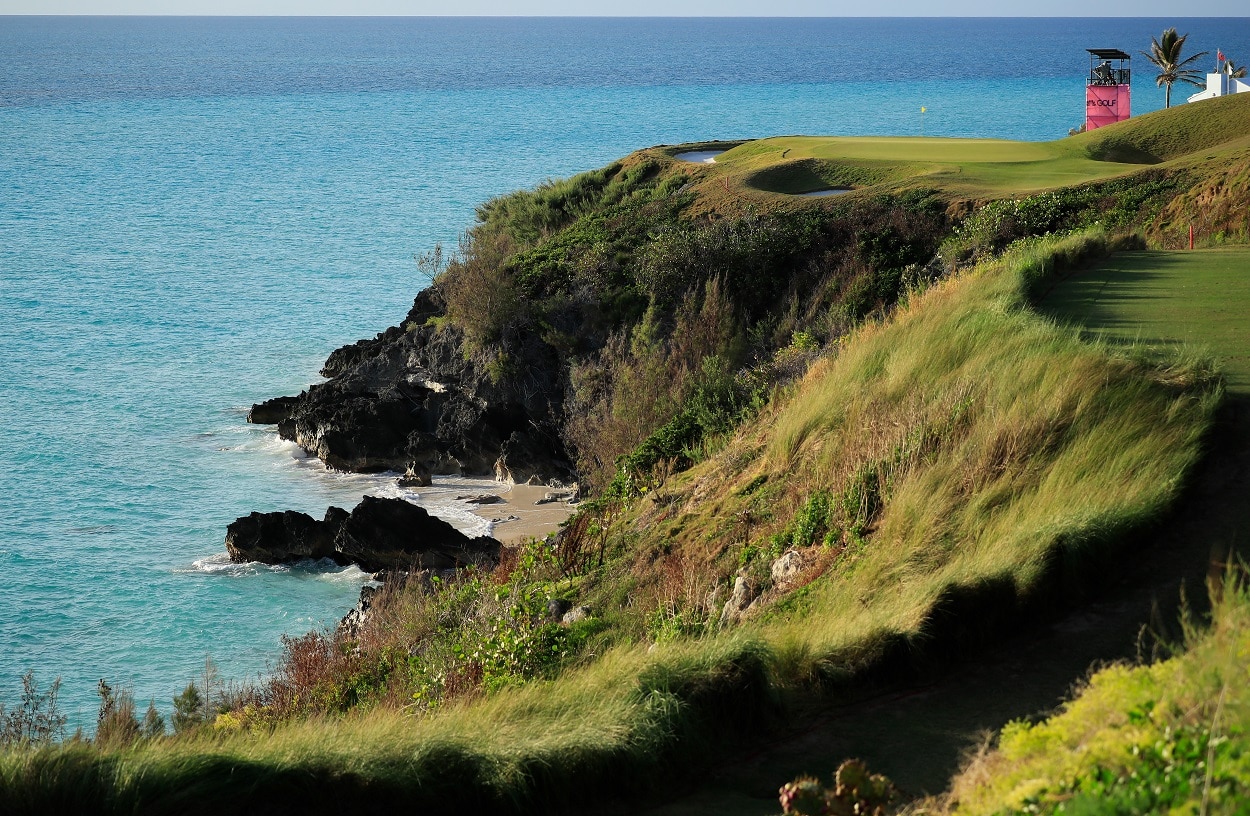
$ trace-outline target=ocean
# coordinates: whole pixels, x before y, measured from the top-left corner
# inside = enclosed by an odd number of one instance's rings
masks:
[[[481,201],[598,166],[647,145],[790,134],[876,134],[1053,139],[1083,122],[1087,48],[1120,48],[1136,56],[1168,25],[1189,33],[1189,51],[1220,49],[1239,63],[1250,60],[1250,26],[1245,19],[667,19],[0,17],[0,588],[0,702],[17,703],[24,671],[34,669],[40,688],[61,677],[61,704],[74,727],[94,724],[98,679],[132,690],[141,711],[153,699],[161,710],[211,659],[223,677],[241,683],[264,677],[281,655],[281,637],[332,625],[351,607],[366,576],[355,568],[235,566],[224,556],[225,525],[247,512],[294,509],[320,516],[329,504],[351,508],[366,493],[400,495],[389,478],[328,472],[267,428],[245,424],[250,404],[307,387],[330,350],[398,322],[424,284],[413,257],[440,242],[453,248]],[[476,535],[489,528],[453,498],[482,484],[449,478],[410,497]],[[1146,59],[1134,58],[1134,113],[1164,104]]]

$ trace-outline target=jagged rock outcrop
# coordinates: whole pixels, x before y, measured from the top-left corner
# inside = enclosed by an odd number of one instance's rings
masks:
[[[354,639],[358,637],[368,618],[373,604],[373,599],[378,590],[378,586],[366,584],[361,590],[356,606],[343,617],[336,628],[336,634],[339,639]]]
[[[542,481],[575,478],[558,432],[564,389],[555,352],[535,337],[521,338],[510,348],[509,365],[494,368],[466,353],[463,337],[456,329],[427,322],[441,312],[434,294],[429,289],[419,294],[402,327],[392,327],[371,340],[362,340],[332,352],[322,370],[329,379],[294,397],[277,398],[254,406],[248,421],[277,425],[280,436],[295,442],[334,469],[361,472],[399,471],[493,476],[502,481],[523,482],[537,475]]]
[[[336,527],[325,521],[319,521],[304,513],[292,511],[265,513],[254,512],[231,523],[227,529],[226,546],[232,560],[238,562],[257,561],[269,564],[285,563],[300,560],[329,558],[338,560],[334,545]],[[334,511],[343,512],[338,508],[330,508],[327,517]]]
[[[227,527],[226,548],[232,560],[238,562],[257,561],[269,564],[287,563],[310,558],[329,558],[340,564],[356,564],[367,571],[427,569],[434,570],[454,569],[471,564],[491,566],[498,562],[500,542],[487,536],[470,538],[445,521],[431,515],[423,508],[400,499],[366,497],[350,513],[340,508],[330,507],[323,522],[299,512],[252,513],[233,522]]]
[[[344,558],[368,571],[399,568],[411,565],[421,569],[446,570],[473,563],[482,564],[498,562],[500,543],[487,535],[470,539],[450,524],[428,513],[424,508],[402,500],[366,496],[339,528],[335,538],[335,548]]]
[[[730,598],[725,603],[720,616],[720,622],[722,626],[740,621],[747,614],[758,595],[757,589],[743,576],[739,575],[735,579]]]
[[[248,423],[261,424],[277,424],[287,420],[298,404],[299,397],[284,396],[274,398],[252,406],[247,417]]]

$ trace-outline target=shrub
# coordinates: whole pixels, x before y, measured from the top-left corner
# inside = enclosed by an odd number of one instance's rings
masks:
[[[445,306],[448,319],[463,331],[470,348],[481,348],[498,340],[508,325],[519,320],[520,302],[516,294],[511,276],[507,273],[506,264],[516,247],[512,239],[505,231],[480,229],[461,238],[459,253],[449,261],[445,269],[434,281],[434,285]]]
[[[58,709],[58,697],[61,681],[58,677],[45,692],[40,692],[34,678],[34,673],[31,669],[22,676],[23,691],[20,706],[7,711],[4,705],[0,703],[0,746],[36,746],[45,745],[63,737],[67,718]]]
[[[801,777],[781,788],[779,797],[784,813],[799,816],[882,816],[901,796],[890,780],[883,775],[870,773],[864,763],[858,760],[846,760],[836,769],[833,786],[826,788],[812,777]]]
[[[133,694],[127,690],[122,689],[115,692],[102,678],[98,685],[98,693],[101,698],[94,741],[101,748],[119,748],[127,746],[137,740],[141,732],[141,727],[137,718]]]

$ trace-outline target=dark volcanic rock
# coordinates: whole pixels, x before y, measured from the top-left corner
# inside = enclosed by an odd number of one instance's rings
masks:
[[[428,514],[424,509],[400,499],[366,497],[350,514],[338,507],[328,508],[324,522],[298,512],[253,513],[230,524],[227,529],[226,546],[232,560],[237,562],[256,561],[271,564],[286,563],[311,558],[330,558],[341,564],[356,564],[366,571],[427,569],[440,570],[454,569],[471,564],[490,566],[498,562],[500,543],[486,536],[471,539],[444,521]]]
[[[278,397],[253,405],[247,416],[247,422],[255,424],[277,424],[289,418],[299,401],[299,397]]]
[[[342,557],[369,571],[400,568],[419,569],[449,569],[472,564],[492,564],[498,561],[500,543],[494,539],[486,536],[470,539],[448,523],[427,513],[423,508],[399,499],[364,497],[339,530],[335,540],[335,547]]]
[[[304,513],[287,511],[270,513],[252,513],[228,525],[225,544],[232,561],[239,562],[257,561],[272,564],[309,559],[331,558],[339,560],[334,547],[334,540],[337,526],[318,521]]]
[[[280,436],[295,442],[332,468],[358,472],[411,471],[417,474],[465,473],[521,482],[535,476],[543,480],[576,478],[559,434],[564,390],[560,362],[554,350],[533,335],[512,339],[508,351],[511,373],[492,376],[489,364],[495,357],[467,354],[462,335],[452,327],[427,325],[428,318],[442,313],[435,296],[427,290],[418,296],[402,328],[392,327],[371,340],[363,340],[332,352],[321,373],[329,378],[296,397],[277,398],[253,407],[253,422],[276,422]]]
[[[371,585],[365,585],[361,590],[357,605],[342,618],[336,629],[336,633],[339,638],[353,639],[358,637],[369,615],[372,605],[374,595],[378,592],[378,587]]]

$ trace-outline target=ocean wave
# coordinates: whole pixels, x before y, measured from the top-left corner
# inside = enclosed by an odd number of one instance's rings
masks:
[[[227,553],[216,553],[194,561],[187,567],[174,569],[175,573],[197,573],[228,577],[245,577],[257,575],[288,575],[292,577],[310,579],[333,584],[363,584],[372,580],[371,574],[361,570],[356,564],[343,566],[330,559],[307,559],[287,564],[270,565],[259,562],[233,562]]]
[[[398,484],[399,472],[389,472],[362,474],[329,469],[318,459],[293,442],[281,438],[274,430],[250,425],[220,429],[222,437],[234,436],[233,444],[218,448],[223,451],[243,453],[267,461],[269,465],[312,480],[320,485],[319,491],[327,502],[350,510],[365,495],[402,499],[422,507],[470,536],[489,535],[492,529],[491,523],[474,512],[475,508],[464,501],[463,497],[502,492],[503,486],[491,479],[447,475],[434,477],[431,485],[417,489],[403,487]],[[308,511],[315,516],[321,512],[315,508]]]

